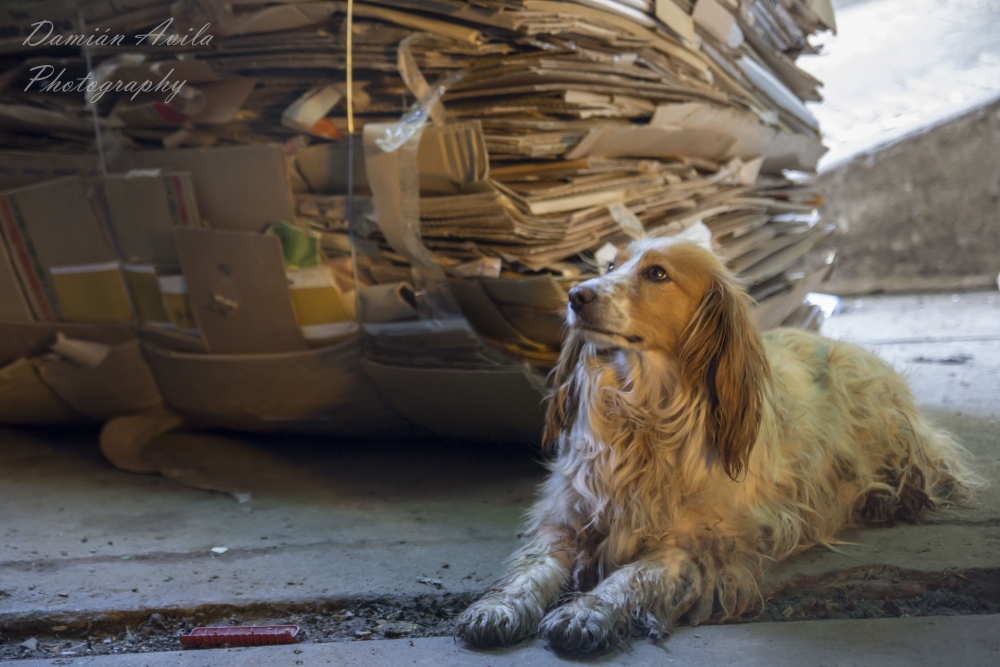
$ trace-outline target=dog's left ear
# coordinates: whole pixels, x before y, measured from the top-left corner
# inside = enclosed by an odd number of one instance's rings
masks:
[[[563,344],[559,360],[550,375],[554,390],[547,406],[545,424],[542,439],[542,451],[552,451],[562,431],[569,427],[576,415],[579,401],[579,389],[575,375],[576,367],[580,359],[584,343],[582,334],[574,329],[569,334]]]
[[[709,407],[706,426],[709,442],[714,443],[722,466],[731,478],[736,479],[746,467],[760,428],[765,390],[770,378],[770,371],[759,330],[752,318],[751,299],[729,276],[721,275],[715,277],[686,333],[681,353],[681,366],[685,384],[707,400]]]

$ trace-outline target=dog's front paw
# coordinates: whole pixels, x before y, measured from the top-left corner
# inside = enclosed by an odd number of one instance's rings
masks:
[[[624,640],[628,632],[628,621],[611,605],[592,595],[583,595],[568,604],[554,610],[543,619],[538,629],[539,637],[543,638],[555,649],[571,653],[587,653],[607,651]]]
[[[533,632],[543,611],[529,601],[516,599],[507,595],[489,595],[469,607],[456,621],[455,635],[468,645],[483,648],[497,648],[511,645],[526,638]]]

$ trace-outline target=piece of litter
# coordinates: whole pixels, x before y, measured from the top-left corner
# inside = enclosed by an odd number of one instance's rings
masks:
[[[129,555],[125,555],[120,558],[122,560],[131,560],[133,556]]]
[[[110,638],[106,638],[101,642],[104,644],[108,644],[112,643],[112,639]]]
[[[20,643],[19,646],[28,650],[35,651],[38,647],[38,641],[34,636]]]
[[[211,552],[215,553],[216,554],[223,554],[227,552],[229,548],[225,547],[213,547],[215,548],[211,548]]]
[[[239,504],[242,504],[248,502],[253,498],[250,492],[233,492],[233,496]]]
[[[53,626],[52,629],[53,632],[62,632],[67,630],[68,626],[64,625],[61,625],[57,626]]]
[[[377,630],[381,632],[385,638],[394,638],[403,636],[411,633],[416,630],[418,626],[414,623],[401,621],[394,621],[380,620],[377,624]]]
[[[428,585],[432,585],[439,588],[442,587],[443,584],[441,580],[433,579],[426,577],[418,577],[416,582]]]
[[[244,646],[257,646],[293,643],[301,629],[294,625],[259,626],[199,627],[194,629],[188,634],[182,634],[178,637],[182,646],[219,646],[223,645]]]
[[[372,632],[367,630],[359,630],[354,633],[354,637],[361,639],[370,639],[372,635]]]

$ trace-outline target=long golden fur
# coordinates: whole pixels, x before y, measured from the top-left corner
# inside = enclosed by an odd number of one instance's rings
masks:
[[[458,619],[457,635],[468,644],[485,647],[508,645],[536,633],[558,649],[581,652],[605,649],[635,633],[663,636],[684,615],[693,624],[740,615],[760,602],[759,582],[765,567],[813,544],[829,544],[844,526],[914,520],[924,511],[966,500],[974,481],[963,463],[964,451],[951,437],[929,425],[917,411],[907,385],[884,361],[859,347],[796,330],[778,329],[762,335],[751,319],[751,300],[712,254],[694,245],[647,239],[622,252],[608,275],[579,285],[570,293],[569,335],[554,375],[556,386],[543,439],[554,451],[550,474],[530,515],[528,543],[511,557],[506,575]],[[566,592],[574,592],[561,607],[556,604]]]

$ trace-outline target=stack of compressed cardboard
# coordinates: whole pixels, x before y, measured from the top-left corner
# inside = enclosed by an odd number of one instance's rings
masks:
[[[73,17],[83,15],[86,33],[127,34],[121,43],[23,45],[37,13],[17,16],[22,34],[0,42],[12,65],[0,79],[0,128],[10,147],[34,151],[1,154],[0,186],[67,187],[42,180],[78,173],[98,192],[98,210],[116,243],[113,254],[45,258],[51,265],[105,267],[105,273],[61,273],[44,263],[35,271],[64,319],[100,319],[67,309],[54,293],[86,280],[117,280],[115,289],[88,289],[107,301],[124,279],[154,373],[170,405],[188,414],[215,413],[227,424],[313,420],[343,396],[323,395],[318,367],[352,366],[341,385],[369,377],[397,411],[434,430],[466,435],[489,431],[490,417],[474,412],[465,426],[445,429],[449,397],[495,395],[511,405],[522,399],[536,422],[541,376],[512,362],[520,359],[543,371],[556,361],[567,288],[604,270],[616,247],[645,235],[684,237],[710,246],[742,277],[758,302],[758,322],[768,328],[788,319],[829,270],[830,258],[819,247],[830,233],[814,212],[821,198],[807,179],[823,152],[816,121],[802,102],[819,99],[817,82],[794,65],[813,31],[835,28],[828,0],[475,0],[355,2],[350,36],[344,2],[94,0],[56,26],[53,35],[80,33]],[[256,376],[277,379],[292,372],[285,404],[248,395],[220,405],[222,381],[244,386]],[[41,91],[63,67],[62,81],[86,75],[89,57],[96,88],[109,90],[88,106],[82,92]],[[39,320],[36,294],[27,289],[25,302],[0,306]],[[313,240],[325,254],[296,265],[294,246]],[[93,130],[97,124],[109,174],[97,180]],[[356,121],[353,164],[347,159],[348,99]],[[354,318],[364,324],[365,360],[352,338]],[[414,394],[399,387],[430,382],[437,389]],[[374,390],[353,392],[383,409]],[[491,423],[501,433],[510,420],[500,415]],[[348,43],[354,84],[347,89]],[[161,89],[135,93],[147,80]],[[349,171],[356,194],[348,204]]]

